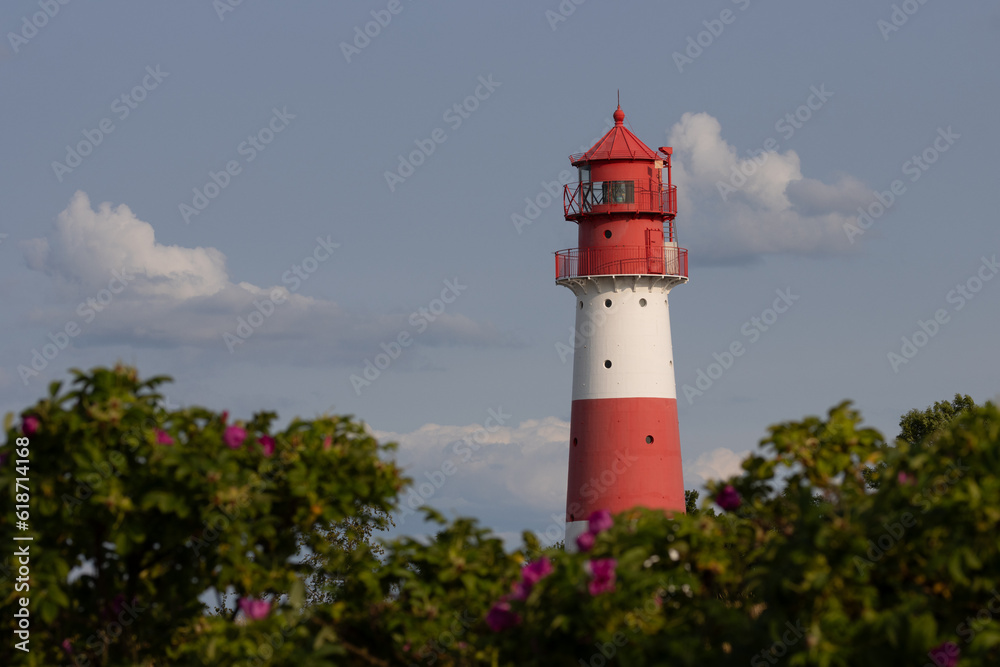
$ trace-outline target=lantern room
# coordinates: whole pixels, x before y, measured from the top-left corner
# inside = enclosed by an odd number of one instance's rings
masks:
[[[672,183],[670,146],[653,151],[624,126],[625,115],[619,106],[613,114],[614,126],[587,152],[570,156],[571,164],[578,169],[578,181],[564,186],[564,216],[578,224],[579,248],[557,252],[557,279],[579,275],[643,275],[650,274],[687,276],[687,252],[678,247],[673,223],[676,213],[676,188]]]

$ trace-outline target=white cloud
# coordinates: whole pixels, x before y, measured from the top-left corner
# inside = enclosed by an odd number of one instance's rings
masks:
[[[720,480],[742,473],[742,461],[750,454],[750,450],[735,452],[723,446],[703,454],[684,467],[684,473],[685,487],[691,489],[700,489],[709,480]]]
[[[565,506],[568,460],[569,423],[553,417],[528,421],[495,427],[495,420],[484,421],[491,429],[480,425],[452,426],[428,424],[410,433],[375,432],[379,441],[396,441],[400,446],[395,457],[413,480],[413,490],[404,495],[402,503],[428,504],[455,516],[478,516],[491,526],[516,530],[543,526],[552,522],[551,513],[562,515]],[[415,527],[404,518],[403,532]],[[493,413],[509,418],[500,407]]]
[[[105,287],[111,278],[110,269],[136,274],[129,286],[129,292],[134,296],[159,296],[179,300],[216,294],[229,285],[224,255],[214,248],[167,246],[155,243],[153,226],[138,219],[124,203],[114,208],[106,201],[94,211],[85,192],[77,191],[73,196],[68,207],[58,215],[54,232],[45,238],[30,239],[23,247],[29,268],[43,271],[69,283],[78,285],[89,291]]]
[[[225,254],[214,248],[170,246],[156,242],[153,225],[138,219],[127,206],[102,203],[94,210],[86,194],[78,191],[45,237],[26,240],[21,247],[29,268],[51,275],[62,305],[39,307],[29,314],[29,322],[62,326],[70,317],[83,326],[85,334],[73,340],[76,345],[124,344],[167,347],[190,346],[226,353],[223,333],[235,334],[239,317],[247,319],[270,294],[284,297],[271,311],[244,345],[232,348],[239,353],[254,347],[269,357],[301,362],[338,361],[357,364],[378,352],[378,343],[395,339],[403,330],[415,335],[408,313],[379,314],[346,310],[333,301],[296,294],[285,287],[260,287],[244,281],[237,282],[228,275]],[[445,311],[426,327],[426,331],[413,337],[417,345],[505,345],[511,341],[488,324],[476,322],[462,315]],[[96,298],[102,291],[112,299],[101,308],[87,306],[86,300]],[[117,272],[126,276],[124,290],[119,281],[111,284],[118,293],[111,295],[107,288]]]
[[[680,242],[704,260],[721,262],[744,261],[768,254],[799,254],[816,255],[847,252],[852,248],[843,226],[855,220],[858,206],[870,204],[873,192],[855,178],[845,175],[832,184],[803,177],[799,157],[794,150],[757,155],[756,163],[749,157],[741,158],[737,149],[723,139],[720,122],[707,113],[688,112],[669,132],[669,141],[674,149],[674,182],[678,185],[679,208],[678,223]]]

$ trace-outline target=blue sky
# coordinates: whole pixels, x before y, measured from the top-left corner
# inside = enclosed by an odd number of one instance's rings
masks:
[[[619,89],[627,124],[647,145],[675,147],[679,239],[690,251],[690,282],[672,292],[673,338],[686,485],[726,472],[778,421],[819,413],[850,397],[871,424],[893,436],[900,413],[961,392],[983,401],[998,395],[996,340],[1000,295],[996,202],[1000,12],[993,3],[719,1],[707,3],[509,2],[243,3],[12,1],[0,8],[1,161],[0,272],[4,333],[0,354],[0,409],[14,412],[33,402],[68,369],[124,361],[175,377],[170,399],[248,415],[259,408],[308,417],[327,411],[356,414],[382,437],[401,441],[400,456],[418,481],[444,480],[427,498],[446,512],[475,515],[504,534],[551,528],[564,504],[572,358],[559,348],[571,341],[574,302],[554,281],[552,252],[576,245],[576,230],[547,195],[566,179],[569,154],[585,149],[607,129]],[[738,341],[745,351],[729,363],[725,353]],[[781,293],[785,313],[768,313]]]

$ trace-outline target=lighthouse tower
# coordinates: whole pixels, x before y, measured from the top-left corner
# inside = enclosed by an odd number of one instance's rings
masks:
[[[576,537],[586,531],[589,514],[603,508],[615,513],[636,506],[682,512],[685,507],[667,293],[675,286],[687,282],[687,251],[677,246],[675,233],[676,189],[671,182],[671,148],[650,149],[623,125],[624,114],[620,107],[614,113],[615,126],[586,153],[569,156],[579,173],[578,182],[564,186],[565,219],[578,223],[578,248],[556,252],[556,282],[574,291],[576,325],[566,522],[566,548],[574,550]]]

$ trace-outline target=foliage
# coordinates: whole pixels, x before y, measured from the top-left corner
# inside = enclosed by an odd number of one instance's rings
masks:
[[[261,414],[246,424],[247,443],[236,450],[227,447],[225,418],[199,409],[165,412],[155,400],[156,380],[141,384],[123,369],[79,376],[75,393],[43,400],[24,414],[38,417],[30,448],[34,459],[31,508],[38,560],[32,560],[33,654],[37,665],[61,659],[57,646],[68,637],[78,657],[85,638],[106,624],[117,595],[133,595],[144,611],[92,664],[459,665],[774,665],[867,666],[953,664],[960,649],[962,666],[996,665],[1000,659],[1000,592],[1000,544],[994,530],[1000,518],[1000,421],[995,405],[968,406],[920,442],[899,441],[892,448],[845,403],[820,416],[773,426],[758,451],[744,461],[742,474],[710,485],[701,511],[671,516],[638,508],[614,517],[595,512],[582,551],[542,548],[529,532],[521,550],[507,551],[499,538],[467,518],[448,522],[428,508],[423,512],[440,526],[433,540],[396,539],[380,555],[361,541],[324,543],[324,526],[366,525],[379,512],[391,512],[401,480],[360,425],[343,417],[295,423],[275,435],[274,457],[260,444],[272,418]],[[313,562],[332,581],[327,598],[303,605],[310,565],[294,556],[298,539],[324,557]],[[90,469],[118,452],[120,468],[79,504],[66,501]],[[206,522],[255,478],[265,480],[240,510],[208,540]],[[210,615],[196,597],[207,587],[235,590],[242,612]],[[69,583],[68,569],[82,560],[101,564]],[[865,469],[885,464],[878,490],[867,488]],[[0,536],[9,540],[13,529],[7,516],[0,520]],[[0,476],[9,493],[13,473],[9,460]],[[170,435],[175,444],[158,444],[158,428]],[[278,460],[282,464],[264,476],[260,467]],[[13,596],[7,597],[3,614],[10,620]],[[8,444],[22,434],[8,427]]]
[[[368,507],[360,507],[357,517],[352,517],[338,523],[315,528],[319,533],[319,539],[332,545],[337,552],[350,553],[363,550],[373,557],[377,558],[385,553],[383,548],[375,539],[375,532],[396,525],[387,512],[373,510]],[[300,537],[300,545],[306,553],[305,561],[312,573],[305,581],[306,603],[312,605],[331,603],[336,599],[336,594],[343,582],[356,574],[357,561],[349,563],[341,561],[340,569],[323,554],[309,551],[305,546],[304,540]]]
[[[50,665],[65,661],[64,640],[78,664],[175,664],[168,656],[182,656],[207,623],[199,596],[211,588],[254,600],[290,594],[263,625],[278,626],[301,605],[308,565],[296,558],[301,543],[339,568],[347,558],[316,527],[346,520],[365,522],[361,506],[387,513],[402,482],[396,467],[377,458],[383,448],[350,418],[326,417],[308,422],[294,419],[283,431],[272,431],[273,413],[259,413],[247,422],[228,423],[228,417],[198,407],[166,411],[156,389],[169,378],[138,379],[133,368],[120,367],[77,372],[70,392],[53,382],[48,396],[23,412],[20,430],[7,421],[0,485],[5,498],[15,498],[15,477],[30,478],[30,531],[17,530],[11,510],[0,514],[0,540],[11,546],[13,535],[30,535],[30,592],[16,592],[8,582],[0,599],[5,637],[13,637],[16,599],[30,595],[31,654],[23,655],[7,640],[0,649],[0,664],[14,664],[14,654],[28,659],[23,664]],[[15,468],[15,439],[37,429],[30,437],[28,469]],[[259,643],[243,625],[237,627],[237,644],[254,651]],[[217,651],[200,645],[208,662]],[[224,619],[231,626],[235,610]]]
[[[685,512],[689,515],[694,515],[698,513],[698,500],[700,496],[700,492],[696,490],[685,490]]]
[[[913,447],[917,447],[931,442],[935,433],[964,411],[975,408],[976,404],[970,396],[957,394],[952,401],[939,401],[924,410],[912,409],[901,417],[899,422],[900,432],[895,439],[904,441]],[[870,488],[874,489],[878,488],[881,473],[885,470],[887,464],[883,461],[877,465],[869,468],[864,471],[865,478]]]
[[[410,541],[388,548],[397,577],[378,572],[371,575],[381,585],[351,589],[346,613],[338,627],[366,631],[373,664],[516,665],[713,665],[752,664],[827,665],[946,664],[950,653],[961,649],[963,665],[994,665],[1000,657],[1000,634],[989,605],[1000,598],[994,589],[1000,576],[1000,555],[993,527],[1000,518],[1000,481],[994,475],[1000,453],[997,411],[991,404],[965,412],[920,450],[906,442],[888,450],[880,433],[860,426],[858,414],[845,404],[833,408],[826,419],[814,417],[773,427],[759,452],[745,461],[743,475],[711,486],[712,498],[731,485],[740,505],[722,515],[668,516],[640,509],[617,516],[612,529],[599,533],[589,553],[547,552],[552,572],[526,589],[492,542],[465,524],[456,524],[455,548],[417,547]],[[485,553],[495,562],[488,568],[507,583],[492,589],[476,575],[459,585],[456,578],[468,573],[470,555]],[[866,489],[863,469],[884,459],[890,474],[877,494]],[[594,590],[595,563],[615,563],[613,587]],[[451,628],[445,624],[456,612],[487,620],[497,631],[478,626]],[[407,562],[416,559],[436,577],[403,579]]]
[[[914,446],[924,443],[930,443],[935,433],[963,412],[975,408],[976,404],[970,396],[956,393],[952,401],[939,401],[922,411],[915,409],[911,410],[901,417],[899,424],[901,430],[897,438],[905,441]]]

